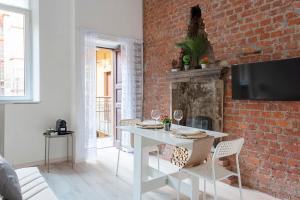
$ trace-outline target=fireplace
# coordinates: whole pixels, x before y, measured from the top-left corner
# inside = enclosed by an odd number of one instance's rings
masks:
[[[183,111],[184,115],[183,119],[180,123],[187,126],[204,129],[218,131],[223,131],[223,108],[224,86],[224,82],[223,78],[227,68],[215,67],[217,68],[200,69],[187,71],[175,72],[170,72],[169,77],[171,84],[171,113],[175,110],[179,109]]]
[[[212,127],[212,119],[209,117],[201,116],[198,116],[194,117],[190,117],[186,119],[186,123],[185,125],[189,127],[199,128],[202,129],[209,130],[213,130]]]
[[[180,123],[183,125],[198,128],[222,132],[223,130],[223,109],[224,87],[224,78],[228,68],[226,67],[219,67],[215,66],[207,69],[196,69],[187,71],[171,72],[167,75],[170,81],[171,97],[171,114],[175,110],[179,109],[183,111],[183,118]],[[182,155],[189,153],[187,149],[180,147],[173,147],[168,156],[166,154],[163,156],[169,157],[172,163],[180,167],[184,166],[188,159]],[[214,147],[218,144],[219,140],[214,140]],[[165,146],[166,149],[171,147]],[[163,151],[168,153],[168,150]]]

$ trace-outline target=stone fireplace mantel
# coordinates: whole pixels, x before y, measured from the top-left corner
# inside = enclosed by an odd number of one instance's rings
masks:
[[[167,76],[170,81],[173,82],[184,82],[197,81],[204,82],[202,81],[207,81],[215,79],[223,79],[225,74],[228,72],[228,67],[209,67],[211,68],[200,69],[196,69],[184,71],[174,72],[169,72]]]

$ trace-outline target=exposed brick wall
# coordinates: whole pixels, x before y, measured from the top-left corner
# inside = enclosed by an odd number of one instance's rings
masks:
[[[293,0],[170,0],[144,0],[144,61],[145,67],[144,82],[144,116],[149,118],[151,109],[158,106],[165,112],[169,112],[170,91],[166,73],[170,70],[172,59],[177,59],[179,55],[179,50],[175,48],[175,43],[183,39],[186,35],[187,26],[189,21],[190,7],[199,4],[202,10],[207,33],[213,47],[216,59],[224,60],[231,64],[273,60],[294,57],[300,57],[300,1]],[[232,134],[231,138],[244,137],[246,142],[241,154],[241,168],[243,179],[243,184],[268,193],[282,199],[300,199],[300,102],[236,101],[231,100],[231,88],[230,81],[228,79],[225,92],[224,131]],[[242,52],[249,48],[262,50],[262,54],[241,56]]]

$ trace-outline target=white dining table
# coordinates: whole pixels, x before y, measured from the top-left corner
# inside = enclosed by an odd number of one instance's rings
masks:
[[[180,176],[180,172],[169,174],[165,174],[149,166],[149,152],[146,148],[150,148],[156,145],[167,144],[179,147],[184,147],[192,151],[194,140],[188,139],[183,139],[177,138],[173,136],[168,132],[161,129],[143,129],[136,126],[118,126],[117,128],[123,131],[126,131],[134,134],[134,153],[133,188],[133,200],[141,200],[144,193],[163,187],[167,185],[173,188],[177,189],[178,183],[178,179],[175,177]],[[188,196],[192,200],[199,200],[199,181],[195,178],[191,178],[191,183],[181,183],[180,192]],[[228,134],[220,132],[199,129],[197,130],[205,131],[209,136],[213,136],[215,138],[221,138],[227,136]],[[172,123],[172,129],[180,128],[184,128],[183,126],[173,125]],[[190,127],[187,128],[191,129]]]

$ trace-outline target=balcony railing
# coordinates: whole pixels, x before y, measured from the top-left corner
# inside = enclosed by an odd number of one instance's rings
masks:
[[[112,105],[112,98],[110,97],[96,97],[96,108],[97,126],[97,130],[106,135],[111,136],[112,134],[112,109],[111,111]]]

